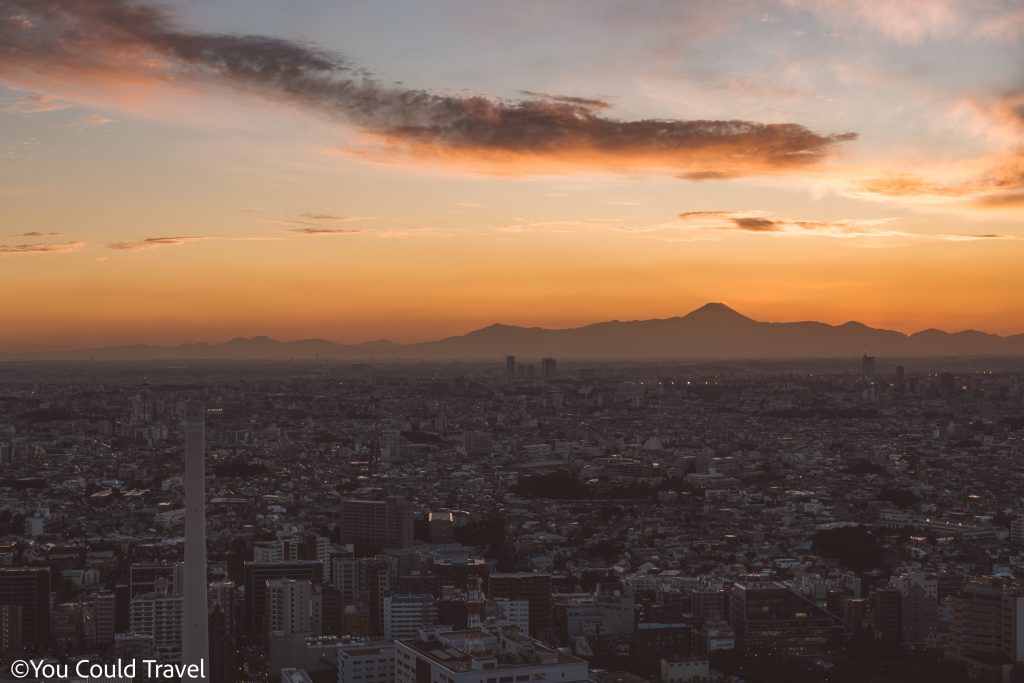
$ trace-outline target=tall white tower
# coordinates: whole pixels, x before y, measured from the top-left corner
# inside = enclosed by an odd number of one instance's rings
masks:
[[[209,649],[208,626],[205,501],[205,407],[201,401],[190,401],[185,404],[185,475],[184,479],[185,499],[185,561],[183,595],[184,600],[182,634],[182,664],[201,664],[202,678],[193,680],[208,681],[209,667]]]

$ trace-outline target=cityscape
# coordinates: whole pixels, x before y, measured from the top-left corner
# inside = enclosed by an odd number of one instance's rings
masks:
[[[866,356],[848,360],[693,363],[580,363],[509,356],[501,363],[339,363],[331,361],[7,364],[0,393],[0,430],[4,540],[0,561],[0,655],[53,661],[206,663],[206,680],[365,683],[455,680],[661,681],[1016,681],[1024,669],[1024,596],[1015,579],[1024,568],[1024,387],[1022,361],[902,361]]]
[[[0,0],[0,683],[1024,683],[1024,0]]]

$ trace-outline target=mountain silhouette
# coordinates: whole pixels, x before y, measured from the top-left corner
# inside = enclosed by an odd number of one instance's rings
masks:
[[[0,360],[229,360],[341,359],[360,360],[491,360],[510,355],[531,358],[549,356],[564,359],[676,359],[680,360],[821,358],[858,356],[864,353],[901,357],[930,356],[1024,356],[1024,334],[1001,336],[972,330],[950,333],[932,328],[909,335],[897,331],[874,328],[855,321],[833,326],[822,322],[762,322],[751,319],[722,303],[708,303],[682,316],[663,319],[601,322],[574,328],[552,329],[495,324],[465,334],[410,345],[381,340],[347,345],[320,338],[283,342],[263,336],[250,338],[238,337],[219,344],[195,343],[172,346],[132,345],[59,351],[0,354]]]

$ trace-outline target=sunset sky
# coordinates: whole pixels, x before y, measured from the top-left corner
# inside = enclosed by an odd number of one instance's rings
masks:
[[[344,0],[183,0],[158,4],[123,0],[0,0],[0,351],[148,342],[219,341],[236,336],[414,341],[458,334],[495,322],[552,327],[680,315],[708,301],[721,301],[758,320],[850,320],[910,332],[930,327],[1024,333],[1024,1],[822,0],[671,2],[656,0]]]

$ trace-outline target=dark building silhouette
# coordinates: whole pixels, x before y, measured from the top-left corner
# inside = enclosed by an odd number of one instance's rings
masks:
[[[729,622],[735,634],[738,647],[747,653],[799,656],[816,655],[830,651],[839,645],[845,629],[835,618],[801,595],[778,582],[746,582],[734,584],[729,595]]]
[[[342,501],[340,525],[340,542],[354,544],[357,556],[373,556],[386,548],[403,548],[412,544],[414,524],[412,505],[407,501],[397,498],[390,498],[384,501],[347,499]]]
[[[50,621],[51,617],[50,604],[51,577],[49,568],[0,568],[0,606],[14,606],[20,609],[20,639],[25,652],[35,654],[45,652],[50,640]]]

